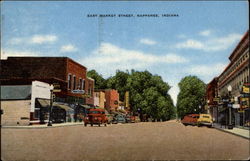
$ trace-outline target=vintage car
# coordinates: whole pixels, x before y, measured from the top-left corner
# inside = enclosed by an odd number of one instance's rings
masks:
[[[198,119],[197,122],[198,127],[199,126],[203,126],[212,127],[213,123],[212,118],[210,114],[200,114]]]
[[[89,109],[86,117],[84,117],[84,124],[86,127],[88,123],[89,124],[92,126],[95,124],[96,125],[101,126],[101,124],[105,124],[103,125],[107,126],[108,120],[108,119],[105,114],[105,110],[103,109],[98,109],[92,108],[94,109]]]
[[[116,124],[119,123],[126,123],[126,119],[124,115],[119,114],[115,116],[112,123]]]
[[[131,123],[135,123],[135,116],[130,116]]]
[[[191,114],[184,116],[184,117],[181,121],[182,124],[186,126],[189,125],[197,125],[197,121],[199,117],[199,114]]]
[[[108,122],[106,123],[111,124],[113,120],[113,116],[114,115],[110,114],[105,115],[107,116]]]

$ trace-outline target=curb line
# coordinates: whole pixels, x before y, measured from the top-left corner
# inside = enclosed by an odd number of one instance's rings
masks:
[[[85,125],[82,123],[78,123],[80,124],[70,124],[66,125],[68,124],[53,126],[54,125],[50,126],[40,126],[42,127],[36,126],[37,127],[30,125],[32,126],[1,126],[1,128],[10,129],[36,129],[51,128],[58,128],[68,126],[72,126]]]
[[[222,128],[212,127],[215,129],[220,131],[225,132],[229,134],[231,134],[245,139],[249,140],[250,138],[243,136],[242,135],[231,132],[221,129]]]

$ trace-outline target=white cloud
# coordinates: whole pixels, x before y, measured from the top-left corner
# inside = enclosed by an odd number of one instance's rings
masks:
[[[186,69],[186,72],[190,74],[199,76],[203,77],[205,81],[210,81],[210,79],[214,77],[219,75],[224,70],[227,65],[228,64],[219,63],[215,63],[217,64],[203,65],[195,65],[190,67]]]
[[[199,34],[199,35],[204,36],[209,36],[211,34],[211,30],[203,30],[205,31],[201,31]]]
[[[194,40],[190,39],[186,41],[178,44],[177,43],[176,48],[184,48],[199,49],[203,49],[204,48],[204,44],[203,43],[196,40]]]
[[[74,52],[78,50],[76,47],[71,44],[67,44],[69,45],[65,45],[61,47],[60,52]]]
[[[106,76],[111,74],[115,72],[116,69],[124,70],[129,69],[127,70],[134,69],[144,69],[150,66],[155,65],[161,63],[169,64],[178,63],[184,63],[189,61],[186,58],[179,56],[175,54],[167,54],[162,56],[154,54],[146,53],[145,53],[141,51],[124,49],[109,43],[102,43],[99,48],[94,51],[93,52],[89,57],[82,59],[81,63],[90,68],[91,69],[96,69],[101,73],[106,74]]]
[[[228,49],[231,45],[240,40],[242,36],[241,34],[237,34],[233,33],[223,37],[209,39],[205,41],[201,41],[192,39],[189,39],[184,42],[179,43],[175,45],[176,48],[181,49],[183,48],[188,49],[194,49],[206,51],[206,52],[211,51],[218,51]]]
[[[140,43],[148,45],[155,45],[157,42],[153,40],[145,38],[144,38],[140,40]]]
[[[56,39],[58,39],[56,35],[34,35],[30,37],[16,37],[9,40],[9,44],[12,45],[27,44],[39,44],[52,43],[56,41],[58,40]]]
[[[56,41],[57,40],[57,36],[53,35],[34,35],[31,39],[31,41],[29,42],[36,44],[51,43]]]
[[[7,50],[2,50],[1,53],[1,59],[7,59],[7,57],[14,57],[14,56],[16,57],[21,56],[19,57],[33,56],[37,56],[41,55],[41,54],[37,52],[25,51],[10,50],[6,51]]]

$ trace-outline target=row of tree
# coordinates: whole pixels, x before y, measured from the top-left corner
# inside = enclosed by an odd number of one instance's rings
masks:
[[[206,84],[196,76],[187,76],[182,79],[178,84],[180,91],[177,98],[177,103],[176,108],[169,94],[170,87],[167,83],[163,81],[161,77],[157,75],[153,75],[147,71],[142,72],[133,70],[124,72],[117,69],[116,75],[105,79],[99,74],[94,70],[90,70],[87,75],[95,80],[95,89],[105,89],[109,88],[118,90],[120,96],[120,100],[124,102],[124,96],[126,91],[129,91],[130,106],[134,112],[138,112],[139,109],[142,114],[146,114],[154,119],[168,120],[176,117],[176,112],[179,118],[183,118],[186,114],[193,113],[198,113],[202,112],[202,108],[205,104],[205,96]]]
[[[133,70],[124,72],[118,70],[115,76],[110,77],[107,79],[105,79],[94,70],[88,71],[88,76],[95,79],[95,89],[102,89],[109,88],[118,90],[120,96],[120,100],[124,102],[124,96],[126,91],[129,91],[129,96],[131,109],[135,112],[140,112],[141,114],[145,114],[151,118],[159,120],[159,119],[166,120],[173,119],[176,115],[176,111],[172,100],[168,92],[170,87],[167,83],[163,81],[161,77],[157,75],[153,75],[147,71],[142,72]]]

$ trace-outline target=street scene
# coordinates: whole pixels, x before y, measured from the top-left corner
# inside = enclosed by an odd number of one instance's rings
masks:
[[[250,160],[250,68],[248,14],[247,1],[213,2],[167,2],[161,1],[153,2],[97,1],[93,2],[85,1],[75,1],[63,3],[59,1],[47,2],[10,1],[1,3],[1,31],[2,35],[0,67],[1,129],[1,160]]]
[[[215,160],[247,160],[249,156],[249,140],[211,128],[192,126],[185,126],[175,121],[169,121],[165,122],[154,122],[127,124],[118,124],[105,127],[84,127],[83,125],[49,128],[37,129],[2,129],[2,159],[5,160],[104,160],[130,160]]]

